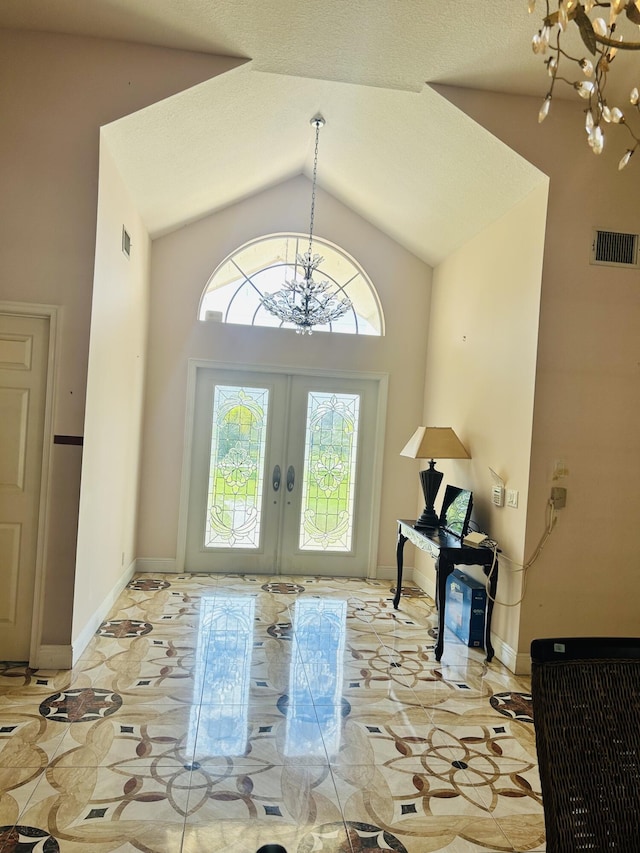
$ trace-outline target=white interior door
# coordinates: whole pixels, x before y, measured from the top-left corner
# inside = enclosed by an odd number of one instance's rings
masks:
[[[0,589],[0,660],[25,660],[29,658],[37,550],[49,334],[49,321],[45,318],[0,313]]]
[[[375,450],[378,419],[379,383],[376,379],[202,369],[197,370],[185,557],[186,571],[204,571],[365,576],[371,567],[373,517],[377,506]]]

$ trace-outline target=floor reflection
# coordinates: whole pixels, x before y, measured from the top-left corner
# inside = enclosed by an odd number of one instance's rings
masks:
[[[292,656],[290,674],[290,699],[285,748],[286,754],[293,756],[322,754],[327,749],[330,754],[338,751],[340,736],[340,721],[347,606],[345,601],[326,599],[301,599],[296,600],[293,612],[293,634],[294,648]]]
[[[201,707],[198,731],[198,754],[212,756],[239,756],[244,754],[247,747],[248,705],[256,604],[255,596],[219,595],[202,601],[202,614],[198,635],[195,691],[201,690]]]

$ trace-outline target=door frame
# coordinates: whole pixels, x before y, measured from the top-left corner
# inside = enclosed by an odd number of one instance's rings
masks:
[[[45,382],[45,391],[42,445],[42,456],[38,504],[38,516],[32,618],[30,641],[29,662],[30,666],[37,667],[39,663],[45,602],[46,568],[46,546],[52,475],[53,419],[55,394],[56,356],[59,351],[60,317],[60,307],[48,304],[0,301],[0,313],[37,319],[44,319],[48,322],[49,336]]]
[[[372,463],[374,487],[369,509],[370,517],[370,528],[368,548],[369,562],[366,577],[371,580],[377,578],[377,565],[381,493],[388,385],[388,373],[312,368],[298,368],[282,365],[229,363],[224,361],[189,358],[187,368],[186,408],[177,538],[176,573],[184,573],[187,542],[187,522],[189,494],[191,483],[191,467],[192,445],[195,409],[196,382],[198,371],[214,369],[230,371],[325,377],[341,379],[362,379],[378,382],[378,393],[375,432],[375,445]]]

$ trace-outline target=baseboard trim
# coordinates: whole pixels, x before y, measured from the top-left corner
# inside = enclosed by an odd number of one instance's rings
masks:
[[[420,571],[419,567],[409,571],[405,579],[405,572],[403,572],[403,581],[406,579],[410,579],[415,583],[435,601],[436,590],[435,583],[435,572],[432,568],[427,572]]]
[[[181,574],[176,565],[176,559],[170,558],[137,558],[135,561],[135,573],[143,573],[147,574],[162,573]]]
[[[523,675],[527,676],[531,674],[531,659],[529,654],[525,653],[519,653],[512,647],[506,643],[499,637],[493,636],[492,639],[495,651],[495,656],[512,672],[516,675]]]
[[[70,669],[73,664],[72,645],[63,645],[47,644],[38,646],[36,658],[30,662],[30,667],[35,669],[56,670],[63,670]]]
[[[394,566],[378,566],[375,575],[375,579],[380,580],[386,580],[395,581],[397,578],[397,568]],[[408,574],[410,574],[412,570],[408,569]]]
[[[120,577],[110,592],[105,598],[87,621],[84,627],[76,637],[72,639],[72,666],[78,661],[90,641],[105,618],[122,591],[130,581],[135,573],[135,569],[136,561],[134,560]]]

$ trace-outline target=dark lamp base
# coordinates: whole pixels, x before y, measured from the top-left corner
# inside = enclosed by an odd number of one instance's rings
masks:
[[[425,510],[418,520],[417,518],[413,528],[420,530],[431,530],[437,528],[439,525],[439,519],[434,510],[429,511]]]
[[[434,507],[435,499],[443,476],[442,472],[437,471],[434,467],[434,459],[429,461],[429,468],[420,472],[420,479],[425,500],[425,508],[421,516],[416,522],[414,526],[417,529],[431,530],[437,528],[439,524],[439,519]]]

